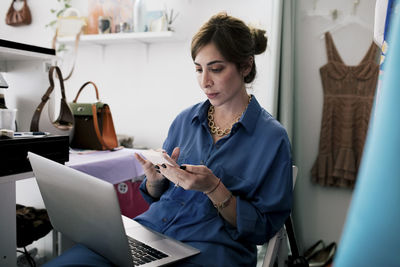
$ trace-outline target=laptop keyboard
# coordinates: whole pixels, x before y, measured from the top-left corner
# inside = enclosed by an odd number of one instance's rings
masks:
[[[169,256],[162,252],[147,245],[133,238],[128,236],[128,240],[132,254],[133,262],[134,266],[138,266],[157,260],[164,258]]]

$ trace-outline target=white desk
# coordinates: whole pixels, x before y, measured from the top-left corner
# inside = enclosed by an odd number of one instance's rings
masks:
[[[0,225],[0,266],[9,267],[16,266],[16,189],[15,181],[19,180],[33,177],[33,172],[27,172],[18,174],[5,176],[0,177],[0,210],[1,214]]]

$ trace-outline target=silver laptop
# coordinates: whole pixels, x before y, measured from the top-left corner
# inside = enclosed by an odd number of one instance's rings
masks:
[[[117,266],[162,266],[199,253],[199,250],[183,243],[151,230],[131,219],[121,215],[118,199],[113,185],[100,179],[32,153],[28,151],[28,156],[53,227],[74,242],[83,244],[92,250],[103,256]],[[133,255],[144,253],[140,250],[148,251],[148,256],[139,256],[143,260],[139,260]]]

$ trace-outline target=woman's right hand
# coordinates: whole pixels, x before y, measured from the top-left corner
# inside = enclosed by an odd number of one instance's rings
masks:
[[[165,177],[157,170],[155,165],[154,165],[149,161],[143,158],[139,153],[135,153],[134,155],[136,159],[141,164],[147,179],[150,183],[160,183]],[[180,153],[179,147],[176,147],[173,151],[171,155],[171,157],[175,162],[178,158]],[[156,151],[161,151],[165,153],[167,152],[163,151],[165,150],[159,149]]]
[[[163,175],[159,173],[153,164],[149,161],[143,158],[140,154],[136,153],[134,155],[136,159],[141,165],[143,169],[147,179],[150,183],[155,183],[160,182],[164,179]]]

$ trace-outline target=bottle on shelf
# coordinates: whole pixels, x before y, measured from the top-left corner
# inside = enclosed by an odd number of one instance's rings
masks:
[[[147,0],[135,0],[134,6],[133,9],[133,31],[136,32],[143,32],[147,31],[146,18],[146,13],[147,13],[146,9],[146,5],[145,1]]]

